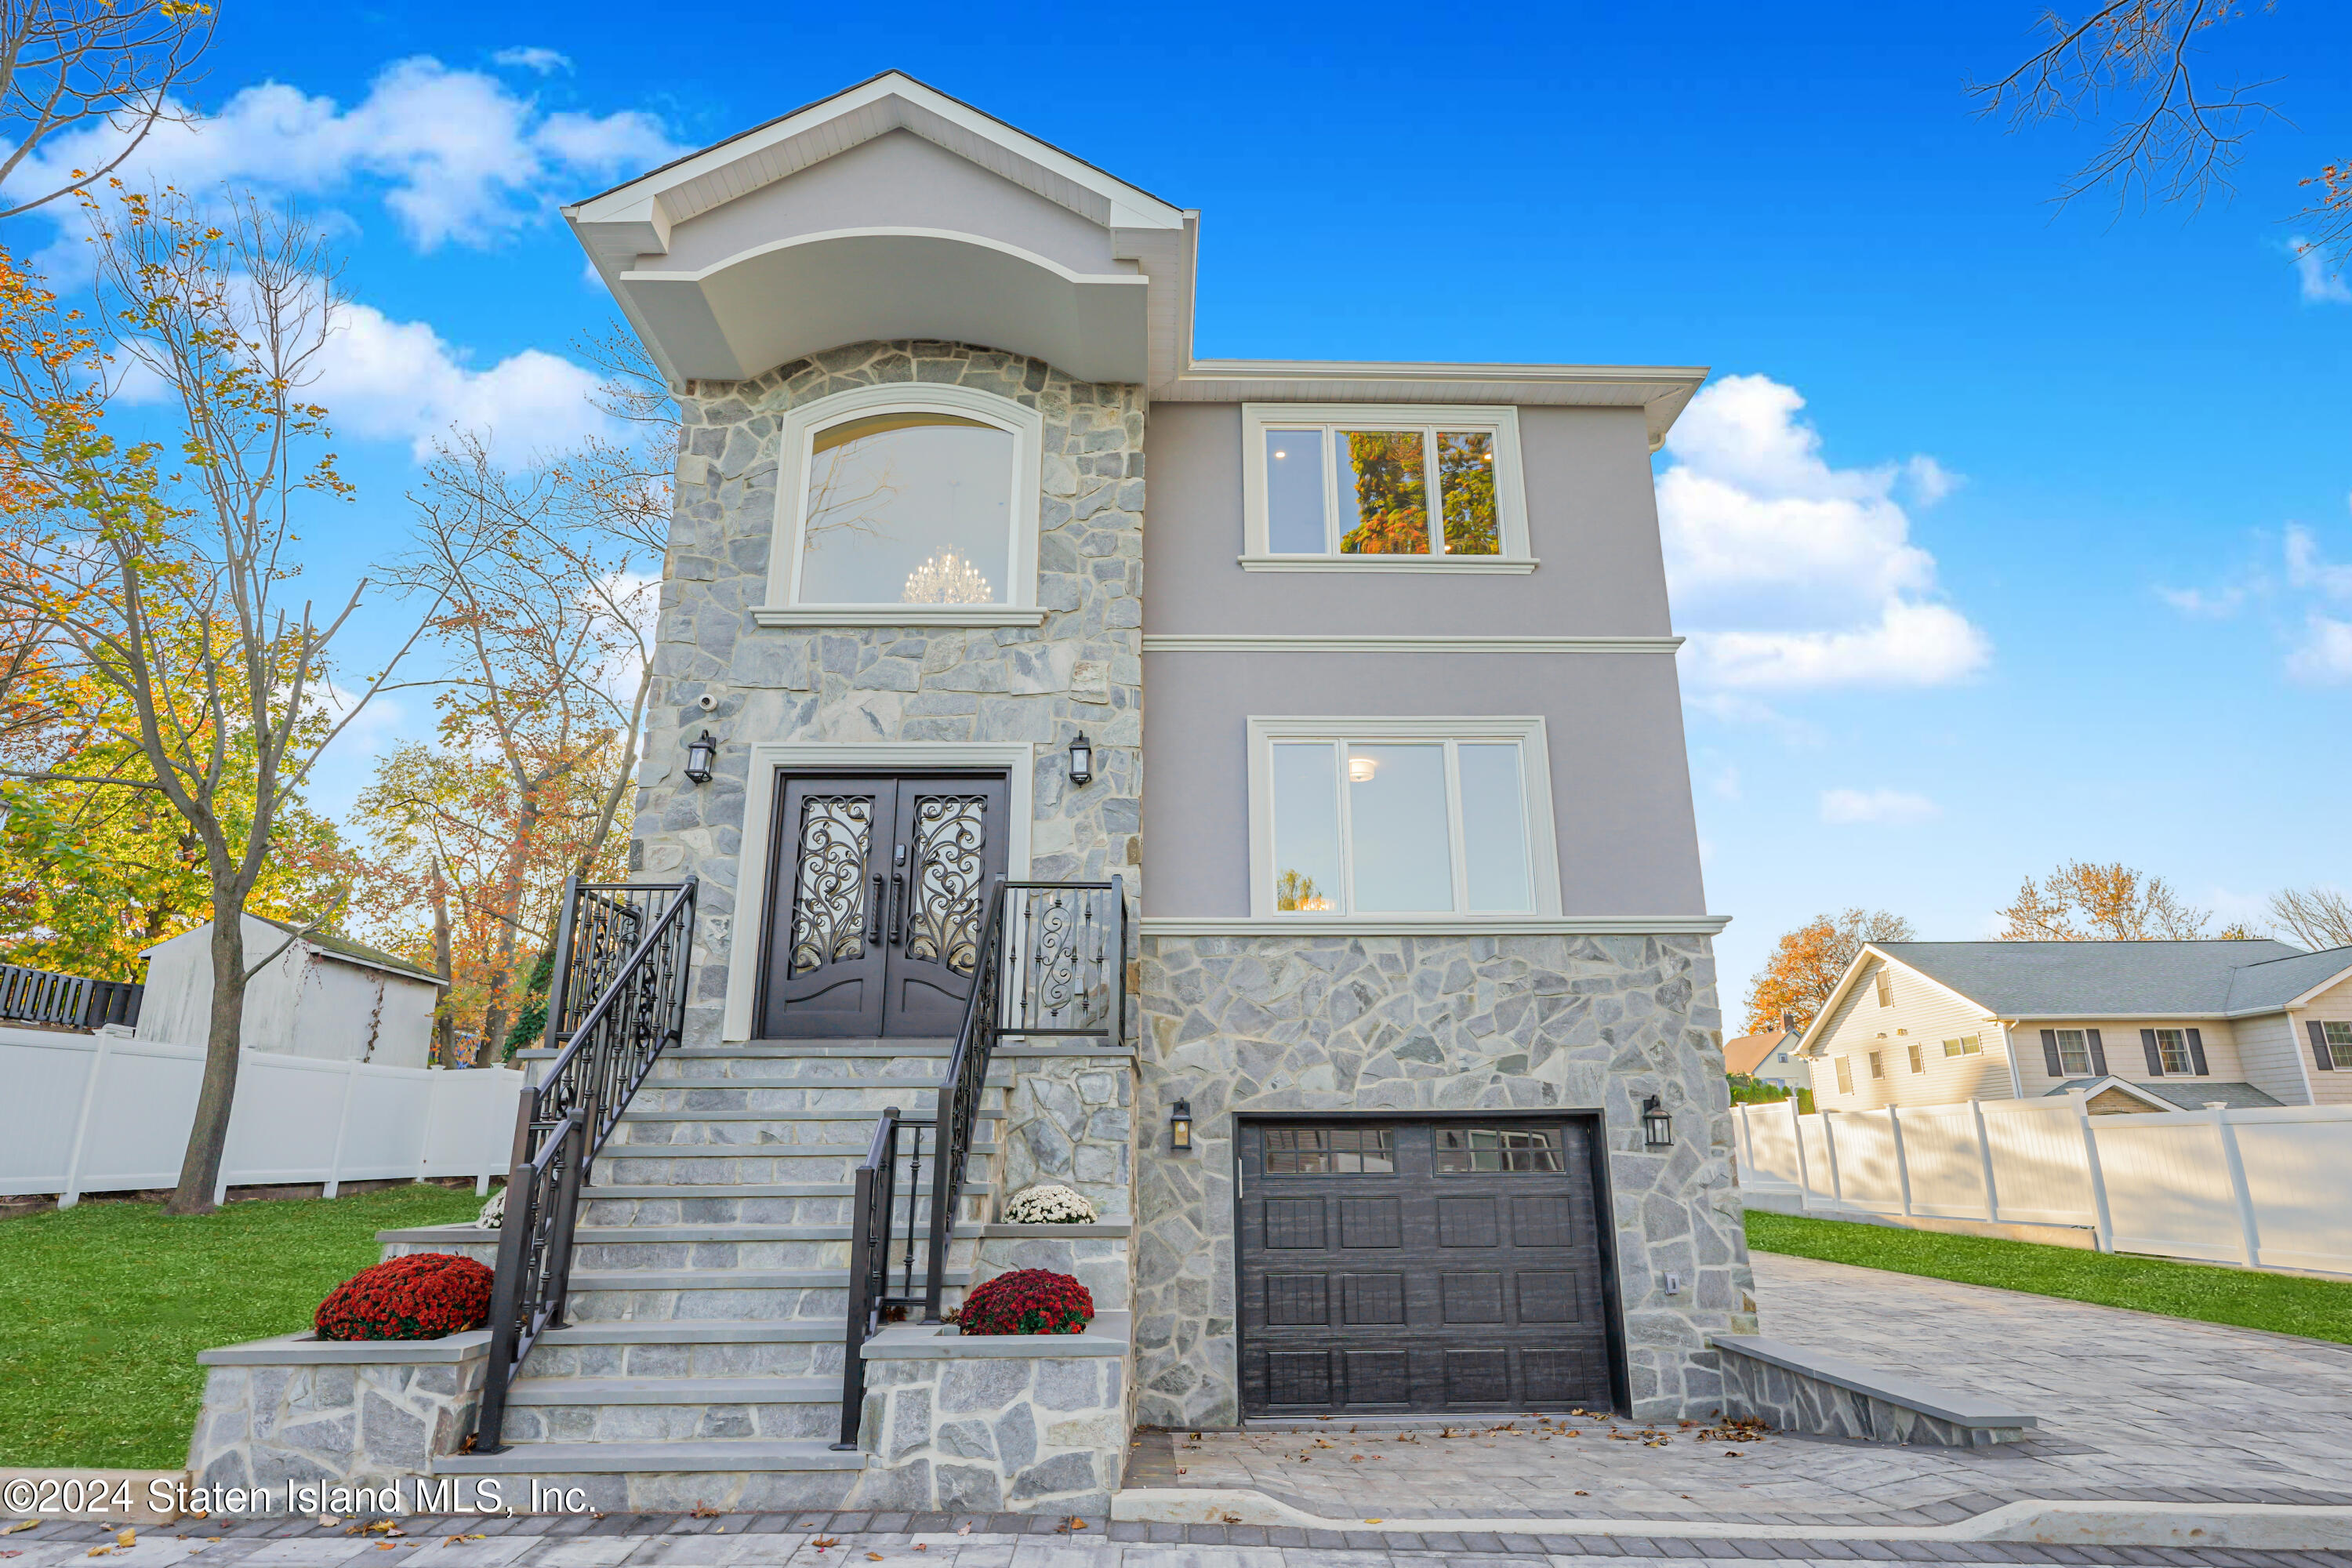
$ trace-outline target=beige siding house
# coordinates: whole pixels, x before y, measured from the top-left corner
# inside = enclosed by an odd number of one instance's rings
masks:
[[[2352,1102],[2352,948],[2309,953],[2275,941],[2107,942],[1896,942],[1865,945],[1797,1048],[1821,1108],[1842,1110],[2084,1092],[2095,1112]]]

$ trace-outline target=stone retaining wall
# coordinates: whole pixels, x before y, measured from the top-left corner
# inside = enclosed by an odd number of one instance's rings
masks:
[[[1094,1203],[1099,1221],[1124,1224],[1131,1219],[1136,1133],[1135,1055],[1129,1050],[1032,1052],[1013,1049],[996,1056],[1014,1074],[1000,1136],[998,1212],[1020,1191],[1043,1182],[1068,1185]]]
[[[1750,1354],[1735,1343],[1717,1343],[1724,1385],[1723,1406],[1726,1415],[1758,1419],[1779,1430],[1882,1443],[1958,1447],[1980,1447],[2019,1441],[2033,1435],[2036,1418],[2005,1406],[1823,1357],[1812,1372],[1787,1363],[1791,1356]],[[1797,1352],[1797,1347],[1773,1346],[1778,1352]]]
[[[472,1426],[487,1368],[488,1331],[477,1331],[436,1341],[341,1342],[295,1334],[200,1352],[198,1361],[208,1367],[204,1402],[190,1445],[189,1469],[198,1486],[265,1487],[283,1497],[288,1483],[332,1482],[368,1487],[411,1479],[428,1470],[433,1455],[455,1453]]]
[[[992,1336],[970,1340],[916,1326],[887,1330],[868,1344],[860,1440],[869,1458],[852,1498],[853,1507],[924,1511],[1103,1512],[1120,1483],[1133,1409],[1124,1314],[1099,1313],[1087,1335]]]

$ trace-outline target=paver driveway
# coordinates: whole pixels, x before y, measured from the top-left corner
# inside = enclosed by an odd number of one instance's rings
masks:
[[[1739,1518],[1759,1521],[1874,1523],[1951,1521],[2018,1497],[2351,1502],[2352,1348],[1790,1257],[1755,1256],[1763,1333],[1924,1380],[2014,1400],[2043,1418],[2037,1439],[1989,1450],[1951,1450],[1776,1436],[1756,1444],[1702,1443],[1669,1424],[1664,1447],[1644,1445],[1634,1424],[1574,1420],[1575,1437],[1528,1421],[1468,1423],[1451,1439],[1337,1424],[1318,1434],[1261,1432],[1177,1439],[1159,1479],[1132,1474],[1129,1483],[1247,1487],[1276,1494],[1329,1519],[1427,1517]]]

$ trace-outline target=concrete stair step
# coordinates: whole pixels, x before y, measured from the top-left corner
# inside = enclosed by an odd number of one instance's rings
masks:
[[[850,1198],[855,1191],[853,1184],[793,1183],[775,1184],[629,1184],[601,1185],[592,1183],[585,1194],[599,1199],[793,1198]],[[990,1192],[989,1184],[967,1182],[962,1191],[966,1196]],[[918,1195],[927,1196],[933,1191],[928,1179],[916,1189]]]
[[[528,1475],[697,1473],[721,1476],[745,1472],[854,1471],[866,1468],[862,1451],[837,1452],[820,1441],[785,1441],[751,1438],[683,1440],[635,1443],[519,1443],[498,1454],[459,1454],[435,1456],[434,1473],[458,1475]]]
[[[594,1292],[619,1292],[846,1289],[849,1271],[845,1266],[811,1268],[656,1268],[588,1271],[574,1268],[570,1289],[573,1298]],[[946,1287],[959,1287],[969,1281],[969,1270],[951,1269],[943,1277]],[[923,1289],[926,1276],[919,1271],[914,1278],[914,1289]]]
[[[533,1378],[527,1375],[513,1384],[509,1394],[509,1405],[838,1405],[844,1390],[841,1376],[689,1377],[572,1377]]]
[[[845,1323],[814,1321],[670,1320],[578,1323],[543,1331],[536,1344],[551,1346],[577,1345],[814,1342],[831,1344],[845,1339]]]

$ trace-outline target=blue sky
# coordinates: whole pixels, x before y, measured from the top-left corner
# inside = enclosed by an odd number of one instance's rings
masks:
[[[2060,129],[2013,136],[1971,117],[1962,88],[2023,53],[2037,0],[1942,7],[1557,6],[1458,19],[1433,7],[1262,8],[870,6],[733,8],[716,27],[604,5],[358,8],[229,1],[198,103],[227,118],[156,159],[191,184],[229,174],[295,192],[337,227],[362,328],[328,388],[362,500],[311,531],[321,592],[399,544],[418,446],[450,421],[490,419],[516,447],[562,438],[582,421],[570,341],[606,312],[553,205],[895,65],[1181,205],[1203,209],[1198,347],[1205,355],[1706,363],[1719,379],[1659,459],[1711,907],[1737,919],[1719,944],[1728,1010],[1775,933],[1817,910],[1855,903],[1899,910],[1930,937],[1977,937],[2021,878],[2067,858],[2121,858],[2171,878],[2191,900],[2237,917],[2281,885],[2349,881],[2341,781],[2352,762],[2352,290],[2299,271],[2288,249],[2299,178],[2352,150],[2352,11],[2306,4],[2231,24],[2213,38],[2220,69],[2265,79],[2290,119],[2259,130],[2229,199],[2199,212],[2051,208],[2046,199],[2091,142]],[[320,780],[321,804],[340,809],[365,774],[355,749]],[[369,738],[424,729],[414,700]],[[361,630],[380,645],[398,616],[388,605]]]

